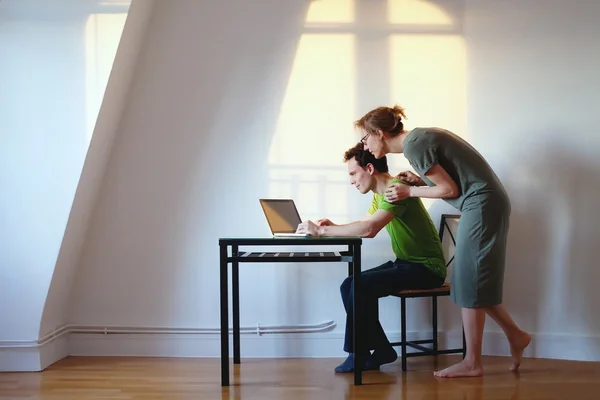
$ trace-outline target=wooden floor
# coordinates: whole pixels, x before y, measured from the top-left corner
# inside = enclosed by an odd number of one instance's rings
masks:
[[[498,399],[507,400],[600,399],[600,363],[530,359],[524,360],[522,372],[514,374],[507,370],[509,360],[502,357],[485,357],[486,375],[482,378],[443,380],[431,376],[436,363],[430,358],[409,358],[409,372],[402,373],[399,361],[383,367],[381,371],[364,373],[364,386],[353,386],[352,375],[337,375],[332,370],[341,360],[332,359],[242,359],[242,365],[233,367],[232,386],[227,388],[220,387],[220,361],[215,359],[119,358],[107,357],[70,357],[59,362],[40,373],[0,373],[0,399],[88,400],[93,399],[261,399],[307,400],[312,399],[406,399],[417,400],[426,399],[457,400]],[[458,359],[454,356],[441,356],[436,367],[443,367]]]

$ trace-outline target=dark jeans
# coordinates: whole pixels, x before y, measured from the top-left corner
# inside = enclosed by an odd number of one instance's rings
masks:
[[[378,319],[378,299],[392,294],[402,290],[413,289],[429,289],[439,287],[444,283],[444,279],[435,275],[424,265],[397,259],[394,262],[390,261],[372,269],[360,273],[360,285],[362,304],[358,305],[364,324],[365,342],[369,350],[388,349],[390,344]],[[344,351],[353,354],[353,337],[352,333],[353,319],[353,297],[354,281],[352,277],[347,277],[340,287],[343,303],[347,313],[345,334]]]

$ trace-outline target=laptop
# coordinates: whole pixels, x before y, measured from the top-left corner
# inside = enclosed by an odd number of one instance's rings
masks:
[[[305,233],[296,233],[298,225],[302,222],[295,204],[292,199],[261,199],[259,200],[270,228],[274,237],[309,237],[312,235]]]

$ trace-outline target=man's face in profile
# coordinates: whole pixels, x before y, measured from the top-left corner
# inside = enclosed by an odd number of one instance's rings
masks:
[[[361,167],[354,158],[347,162],[349,176],[350,178],[350,182],[362,195],[370,191],[373,183],[373,179],[372,172],[374,169],[372,165],[368,164],[366,168]]]

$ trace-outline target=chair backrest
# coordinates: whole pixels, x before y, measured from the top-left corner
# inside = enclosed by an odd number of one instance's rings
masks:
[[[450,283],[452,274],[451,274],[453,265],[456,242],[456,234],[460,217],[460,214],[442,214],[439,229],[439,235],[446,258],[447,276],[445,282]]]

